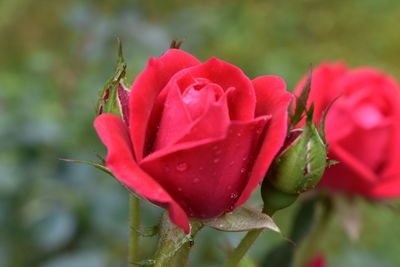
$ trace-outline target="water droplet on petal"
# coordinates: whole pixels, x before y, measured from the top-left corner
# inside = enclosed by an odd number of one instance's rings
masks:
[[[215,163],[218,163],[220,160],[220,158],[216,158],[212,161]]]
[[[198,178],[194,178],[193,181],[193,183],[197,183],[201,180]]]
[[[220,148],[216,145],[212,147],[212,151],[213,149],[214,151],[219,149]]]
[[[262,129],[257,129],[256,131],[256,135],[257,133],[258,135],[262,133]]]
[[[186,171],[188,168],[188,164],[185,162],[181,162],[177,164],[176,169],[177,171],[182,172]]]
[[[229,164],[229,166],[233,166],[235,162],[233,161],[232,160]]]
[[[243,173],[247,170],[245,168],[241,168],[240,172]]]
[[[239,132],[237,134],[238,138],[239,137],[243,134]]]
[[[179,187],[179,188],[177,189],[180,193],[183,189]]]
[[[246,161],[247,159],[246,155],[245,157],[242,158],[243,161]]]
[[[233,192],[230,194],[230,198],[233,199],[237,198],[238,197],[238,193],[237,192]]]

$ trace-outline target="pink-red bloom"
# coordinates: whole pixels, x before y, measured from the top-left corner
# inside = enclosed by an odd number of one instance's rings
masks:
[[[129,97],[129,119],[123,120],[112,114],[103,114],[97,117],[94,124],[98,134],[108,150],[106,165],[120,181],[140,195],[157,205],[166,208],[173,222],[188,232],[189,228],[188,217],[203,219],[212,218],[233,210],[245,202],[264,176],[271,162],[283,143],[287,128],[287,107],[292,95],[285,91],[284,79],[274,76],[263,76],[251,81],[239,68],[215,58],[202,63],[189,54],[177,49],[171,49],[159,58],[150,58],[146,68],[136,79],[132,85]]]
[[[332,106],[327,116],[326,123],[326,133],[329,146],[329,157],[341,162],[327,169],[320,184],[328,189],[342,191],[351,194],[357,194],[372,198],[383,198],[400,196],[400,90],[394,79],[384,73],[368,67],[350,70],[342,63],[324,63],[317,67],[313,73],[309,103],[313,102],[315,106],[315,120],[319,121],[323,112],[331,101],[340,96]],[[296,92],[300,92],[304,79],[297,88]]]

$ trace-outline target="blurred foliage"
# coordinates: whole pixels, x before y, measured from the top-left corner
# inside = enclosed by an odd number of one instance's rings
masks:
[[[324,60],[346,60],[352,67],[366,65],[376,66],[400,79],[400,33],[397,26],[400,15],[400,0],[351,0],[325,1],[309,0],[287,1],[274,0],[268,1],[211,0],[193,1],[175,0],[169,1],[87,0],[54,1],[46,0],[1,0],[0,8],[0,141],[0,266],[20,267],[31,266],[55,267],[126,266],[126,245],[128,234],[128,194],[115,180],[88,166],[59,161],[60,158],[96,159],[94,152],[105,152],[92,127],[97,96],[104,83],[114,69],[116,57],[116,35],[121,37],[128,66],[128,76],[132,81],[145,65],[149,56],[158,56],[167,49],[172,38],[186,38],[182,48],[203,60],[215,56],[239,66],[251,77],[268,74],[284,76],[290,89],[311,65]],[[399,214],[387,208],[361,201],[363,224],[360,241],[349,241],[337,220],[332,220],[328,237],[321,248],[333,266],[398,266],[400,259],[398,251],[398,238],[400,231]],[[242,234],[226,234],[207,229],[200,233],[194,247],[190,266],[219,266],[224,258],[226,250],[240,240]],[[282,239],[276,233],[265,233],[249,253],[255,262],[260,262],[271,247]],[[162,210],[142,202],[145,211],[142,215],[142,221],[150,225],[155,224]],[[295,206],[278,214],[277,221],[287,233]],[[142,259],[151,255],[156,240],[147,238],[142,241]],[[253,206],[261,203],[256,193]]]

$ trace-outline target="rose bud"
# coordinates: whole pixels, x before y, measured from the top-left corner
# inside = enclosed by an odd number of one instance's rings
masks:
[[[206,219],[213,218],[232,211],[244,203],[263,178],[271,162],[283,144],[287,130],[287,108],[292,96],[286,91],[283,79],[275,76],[263,76],[251,81],[239,68],[215,58],[202,63],[189,54],[177,49],[170,49],[158,59],[151,58],[146,68],[132,84],[129,96],[129,124],[112,114],[102,114],[96,118],[94,125],[100,138],[108,149],[106,165],[120,181],[139,195],[157,205],[167,209],[172,222],[189,233],[189,217],[196,219]]]
[[[262,186],[262,195],[264,203],[264,210],[267,214],[271,215],[278,210],[286,207],[293,203],[299,194],[312,189],[317,185],[321,178],[327,165],[326,154],[326,145],[316,127],[312,122],[312,107],[307,113],[307,121],[304,127],[295,129],[290,131],[283,147],[280,152],[271,165]]]
[[[339,96],[337,100],[332,106],[326,118],[326,137],[329,144],[328,157],[341,163],[330,167],[326,171],[320,184],[328,190],[344,192],[348,194],[355,194],[370,198],[384,198],[400,196],[400,90],[395,80],[386,74],[367,67],[350,70],[342,63],[324,63],[317,67],[314,71],[312,84],[308,103],[315,103],[315,113],[314,120],[318,121],[330,101]],[[304,78],[295,91],[300,94],[302,86],[305,82]]]
[[[118,58],[116,70],[113,76],[108,80],[103,89],[101,93],[98,102],[97,109],[97,115],[104,113],[109,113],[114,114],[120,117],[127,123],[129,123],[129,107],[128,103],[129,95],[129,90],[125,87],[124,82],[126,71],[126,64],[124,61],[122,53],[122,45],[120,40],[118,38]]]

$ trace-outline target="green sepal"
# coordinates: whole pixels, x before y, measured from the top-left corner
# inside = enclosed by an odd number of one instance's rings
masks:
[[[322,114],[322,115],[319,126],[319,133],[324,143],[326,143],[325,125],[327,115],[329,111],[332,106],[337,100],[340,96],[338,96],[332,100],[325,109]]]
[[[312,76],[312,70],[310,70],[308,74],[306,82],[303,88],[299,97],[296,97],[296,105],[294,113],[291,115],[290,119],[291,123],[290,125],[290,129],[294,128],[301,120],[303,117],[304,111],[306,110],[307,102],[311,88]]]
[[[120,102],[118,98],[118,89],[121,85],[125,90],[124,80],[126,73],[126,68],[127,66],[124,60],[123,56],[122,47],[122,43],[118,37],[118,53],[117,64],[116,69],[114,73],[108,80],[102,90],[98,101],[97,112],[98,115],[104,113],[109,113],[114,114],[122,118],[122,113],[121,106]]]
[[[276,189],[268,180],[265,180],[262,184],[261,193],[264,204],[263,212],[271,216],[277,211],[278,211],[287,207],[294,203],[297,199],[299,195],[300,194],[294,194],[286,193]]]
[[[134,192],[134,191],[124,184],[119,181],[114,175],[111,171],[110,169],[109,169],[105,166],[99,163],[94,162],[86,160],[65,159],[63,159],[62,157],[60,160],[68,162],[79,163],[81,163],[89,165],[94,167],[100,170],[116,179],[128,192],[132,194],[141,199],[141,197]]]
[[[94,167],[104,172],[113,177],[115,177],[110,170],[106,167],[98,163],[90,161],[84,160],[66,159],[61,158],[60,160],[68,162],[81,163],[89,165]]]
[[[185,40],[184,39],[178,40],[179,39],[174,39],[171,41],[170,48],[173,49],[180,49],[181,46]]]
[[[202,223],[206,226],[222,231],[229,232],[238,232],[249,231],[259,229],[268,229],[276,232],[280,232],[280,230],[271,217],[264,213],[260,211],[246,207],[239,207],[231,213],[226,213],[219,217],[213,219],[207,220],[203,220]]]
[[[330,159],[327,163],[327,167],[328,167],[341,163],[339,161],[331,160]]]

